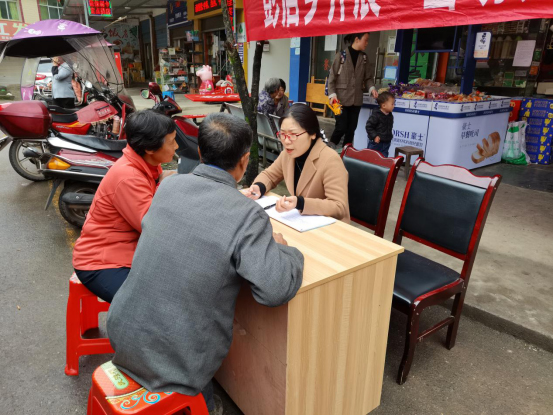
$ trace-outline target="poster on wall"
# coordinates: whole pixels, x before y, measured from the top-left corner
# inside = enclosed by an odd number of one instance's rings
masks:
[[[450,119],[452,118],[431,117],[429,127],[429,138],[425,158],[430,164],[452,164],[472,169],[500,162],[508,122],[509,112],[504,112],[473,117]]]
[[[104,36],[108,42],[114,45],[114,52],[121,52],[121,59],[124,66],[135,61],[140,61],[139,48],[139,43],[137,35],[138,33],[138,27],[125,24],[116,24],[105,29]]]

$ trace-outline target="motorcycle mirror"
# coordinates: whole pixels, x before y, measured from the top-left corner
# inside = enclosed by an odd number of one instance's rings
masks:
[[[150,97],[150,93],[148,89],[142,89],[141,92],[141,97],[145,99],[149,99]]]
[[[85,87],[89,89],[91,89],[93,86],[91,82],[90,81],[86,81],[85,83]]]

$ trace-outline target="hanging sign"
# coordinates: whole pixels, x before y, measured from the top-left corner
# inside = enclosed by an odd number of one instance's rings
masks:
[[[88,15],[93,16],[111,17],[113,16],[112,12],[111,1],[107,0],[88,0]]]
[[[490,32],[478,32],[476,35],[476,40],[474,50],[474,59],[488,59],[490,50],[492,33]]]
[[[172,27],[177,25],[190,23],[188,20],[187,5],[186,1],[180,1],[170,0],[167,2],[168,18],[168,27]]]
[[[222,9],[221,8],[221,0],[195,0],[194,3],[194,15],[199,15]],[[231,24],[234,28],[234,14],[235,10],[234,5],[234,0],[226,0],[228,8]]]
[[[20,30],[26,27],[28,25],[25,23],[12,21],[0,20],[0,41],[7,41],[11,39]]]
[[[541,0],[251,0],[244,3],[248,40],[252,41],[296,37],[308,37],[371,31],[453,26],[511,21],[525,19],[539,19],[553,16],[553,1]]]

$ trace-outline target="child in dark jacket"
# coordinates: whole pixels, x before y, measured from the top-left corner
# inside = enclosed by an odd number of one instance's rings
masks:
[[[395,103],[395,97],[390,93],[386,91],[380,94],[377,99],[377,102],[380,108],[373,111],[366,124],[366,130],[369,139],[368,148],[380,152],[384,157],[388,157],[388,154],[391,142],[393,138],[393,117],[392,113]]]

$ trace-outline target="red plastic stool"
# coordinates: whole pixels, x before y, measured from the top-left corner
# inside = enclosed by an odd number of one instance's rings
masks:
[[[162,392],[156,393],[150,392],[119,370],[109,361],[95,370],[92,376],[92,386],[89,393],[87,415],[116,415],[129,414],[152,415],[170,415],[184,410],[185,414],[192,415],[209,415],[202,393],[195,396],[189,396],[173,392]]]
[[[74,273],[69,280],[69,295],[67,307],[66,322],[66,359],[65,374],[69,376],[76,376],[79,372],[79,357],[83,355],[114,353],[108,338],[103,338],[85,339],[81,337],[86,331],[92,328],[98,328],[98,314],[109,310],[110,303],[101,301],[84,286]]]

